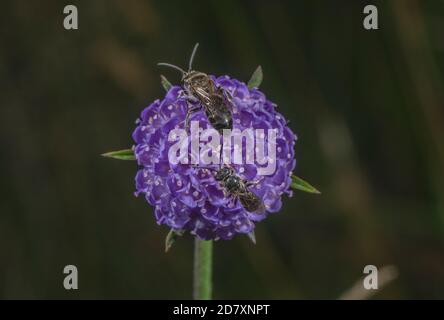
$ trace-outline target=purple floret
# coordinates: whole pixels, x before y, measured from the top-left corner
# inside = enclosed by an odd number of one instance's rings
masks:
[[[168,133],[175,128],[184,128],[184,120],[190,104],[184,96],[182,87],[173,86],[167,93],[164,99],[155,101],[143,110],[137,122],[137,126],[132,135],[135,142],[134,151],[140,167],[135,178],[137,196],[143,194],[147,202],[154,207],[155,216],[158,224],[164,224],[175,230],[188,231],[201,239],[230,239],[237,234],[247,234],[252,232],[256,222],[263,220],[268,214],[279,211],[282,205],[282,197],[284,193],[290,195],[291,173],[295,167],[294,148],[296,137],[288,126],[284,117],[276,111],[276,105],[266,99],[265,95],[256,88],[249,89],[245,83],[225,76],[213,79],[218,86],[231,93],[233,106],[233,128],[243,130],[247,128],[262,129],[277,129],[276,148],[276,170],[272,175],[262,176],[257,174],[258,164],[232,165],[237,175],[249,181],[260,181],[249,189],[261,198],[266,208],[266,212],[262,214],[252,213],[245,210],[239,201],[233,201],[225,195],[219,182],[215,180],[213,171],[187,164],[170,164],[168,157],[168,148],[176,142],[168,142]],[[203,109],[191,115],[191,121],[199,121],[199,126],[204,129],[211,128]]]

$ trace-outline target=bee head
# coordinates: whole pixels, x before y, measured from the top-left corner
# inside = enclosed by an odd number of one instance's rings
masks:
[[[226,179],[233,174],[233,169],[227,166],[225,166],[223,167],[217,171],[216,176],[215,174],[215,179],[218,181],[222,181]]]
[[[197,71],[190,71],[184,73],[182,79],[182,81],[186,84],[191,87],[201,87],[205,88],[208,87],[209,83],[209,79],[207,75],[205,73]]]

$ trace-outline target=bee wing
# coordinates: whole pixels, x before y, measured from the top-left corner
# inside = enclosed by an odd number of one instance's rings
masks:
[[[265,206],[262,201],[257,195],[250,191],[246,191],[248,192],[239,195],[239,200],[240,202],[247,211],[258,214],[264,214],[266,210]]]
[[[263,202],[261,201],[258,207],[254,212],[256,214],[260,215],[264,215],[266,212],[266,208]]]
[[[211,95],[215,93],[218,89],[218,88],[215,83],[211,78],[207,78],[209,79],[209,87],[210,93]]]
[[[196,88],[195,89],[196,95],[207,104],[210,102],[210,98],[208,93],[203,89],[199,87],[198,87]]]
[[[233,101],[233,96],[231,94],[228,90],[218,86],[217,91],[230,106],[231,108],[233,104],[232,99]]]

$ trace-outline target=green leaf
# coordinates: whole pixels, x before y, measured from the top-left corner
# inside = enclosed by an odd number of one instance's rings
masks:
[[[253,244],[256,244],[256,238],[254,230],[252,231],[251,232],[247,234],[248,238],[250,239]]]
[[[263,78],[263,74],[261,66],[259,65],[254,72],[248,82],[248,88],[251,89],[256,87],[257,88],[259,87],[262,82]]]
[[[168,252],[177,240],[178,237],[183,235],[183,231],[179,230],[180,231],[172,229],[171,229],[167,235],[165,241],[165,252]]]
[[[167,79],[165,76],[161,75],[160,77],[161,79],[161,83],[164,89],[168,92],[172,86],[172,85]]]
[[[109,152],[102,154],[102,156],[115,159],[122,160],[136,160],[134,153],[132,149],[126,149],[122,150]]]
[[[292,181],[291,188],[295,190],[299,190],[310,193],[318,194],[322,193],[310,184],[304,180],[294,175],[292,175]]]

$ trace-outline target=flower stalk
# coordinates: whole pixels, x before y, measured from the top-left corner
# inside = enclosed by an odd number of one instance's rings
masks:
[[[210,300],[212,297],[212,266],[213,244],[213,240],[201,240],[197,237],[195,238],[194,257],[194,269],[193,292],[193,298],[196,300]]]

